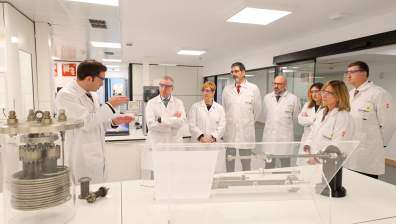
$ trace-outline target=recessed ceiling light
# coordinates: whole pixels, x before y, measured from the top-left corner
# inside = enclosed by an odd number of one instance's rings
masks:
[[[17,37],[13,36],[11,38],[11,43],[18,43],[19,41],[19,39]]]
[[[207,52],[203,50],[179,50],[177,53],[177,54],[182,55],[191,55],[198,56],[203,54]]]
[[[266,25],[275,21],[285,16],[290,14],[291,12],[286,11],[282,11],[265,9],[246,7],[236,14],[227,20],[227,22],[244,23],[262,25]]]
[[[158,64],[161,66],[177,66],[177,64]]]
[[[102,61],[107,62],[115,62],[119,63],[123,60],[119,59],[102,59]]]
[[[78,2],[93,4],[105,5],[112,6],[117,6],[119,5],[119,1],[117,0],[69,0],[67,1]]]
[[[104,65],[108,68],[120,68],[120,66],[118,65]]]
[[[120,43],[106,42],[91,41],[91,45],[94,47],[103,48],[121,48],[121,44]]]

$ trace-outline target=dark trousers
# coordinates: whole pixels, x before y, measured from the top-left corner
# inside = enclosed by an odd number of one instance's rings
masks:
[[[351,171],[353,171],[366,176],[376,179],[380,178],[379,177],[378,175],[370,174],[357,171],[353,170]]]
[[[236,156],[236,151],[237,149],[233,148],[227,148],[226,151],[225,160],[226,158],[226,171],[229,172],[234,172],[235,170],[235,159],[233,160],[227,160],[228,156]],[[241,159],[242,169],[244,171],[252,170],[251,169],[251,159]],[[250,149],[238,149],[240,156],[248,156],[252,155],[252,150]]]
[[[290,167],[291,165],[291,159],[289,158],[280,158],[279,160],[281,164],[281,167]],[[272,161],[268,163],[269,162],[266,162],[265,167],[267,169],[275,168],[275,165],[276,159],[272,159]]]

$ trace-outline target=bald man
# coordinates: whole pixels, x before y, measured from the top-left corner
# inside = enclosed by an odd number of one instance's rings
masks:
[[[287,90],[287,80],[285,76],[280,75],[275,77],[273,84],[273,91],[264,97],[263,110],[263,115],[262,119],[265,123],[263,135],[263,142],[290,142],[294,141],[294,126],[297,122],[298,115],[300,111],[300,105],[298,97]],[[269,143],[263,146],[263,152],[266,153],[276,155],[287,155],[293,153],[293,146],[290,144],[273,144]],[[288,158],[280,159],[281,167],[287,167],[291,166],[289,157]],[[275,159],[270,162],[266,162],[266,168],[275,168]]]

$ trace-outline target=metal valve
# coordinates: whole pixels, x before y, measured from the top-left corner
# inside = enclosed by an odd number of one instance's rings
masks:
[[[98,199],[96,198],[104,197],[106,196],[109,190],[110,189],[105,187],[101,187],[95,192],[90,192],[87,198],[86,199],[88,203],[93,203]]]

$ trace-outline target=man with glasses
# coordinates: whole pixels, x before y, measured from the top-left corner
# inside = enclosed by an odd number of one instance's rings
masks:
[[[93,182],[104,182],[106,175],[105,168],[104,141],[105,129],[110,126],[115,128],[122,124],[126,124],[131,122],[135,119],[130,116],[115,116],[116,113],[115,108],[130,101],[127,96],[116,96],[111,98],[105,104],[100,105],[96,92],[103,84],[107,69],[103,64],[93,60],[86,60],[79,64],[77,70],[77,80],[70,81],[65,87],[61,89],[57,95],[55,104],[57,109],[64,109],[68,118],[83,120],[84,124],[83,128],[68,133],[65,144],[66,150],[70,151],[70,161],[74,171],[75,181],[82,177],[90,177]]]
[[[231,85],[227,85],[224,89],[222,95],[222,102],[226,116],[226,127],[224,136],[225,142],[238,143],[253,143],[256,141],[255,134],[255,124],[261,112],[261,96],[258,87],[254,84],[247,81],[245,77],[246,72],[245,67],[242,63],[236,62],[231,65],[231,73],[235,82]],[[244,145],[236,145],[236,148],[226,148],[226,168],[227,172],[231,172],[235,171],[235,160],[227,161],[227,157],[236,155],[237,149],[240,156],[248,156],[252,154],[252,149],[254,148],[254,144],[248,144]],[[241,159],[242,170],[251,170],[251,159]]]
[[[385,152],[384,148],[389,142],[393,134],[396,127],[395,120],[395,115],[391,96],[386,90],[368,81],[369,73],[369,67],[365,62],[357,61],[349,64],[345,74],[347,81],[355,88],[350,91],[351,114],[355,122],[355,127],[356,139],[361,142],[345,166],[350,169],[371,177],[378,179],[378,175],[384,174],[385,170]]]
[[[294,141],[294,126],[297,121],[300,110],[299,98],[287,90],[287,78],[281,75],[275,77],[273,84],[273,91],[264,97],[263,110],[263,117],[262,119],[265,123],[263,134],[263,142],[290,142]],[[264,145],[263,152],[276,155],[288,155],[293,153],[293,146],[290,144],[271,144],[269,145]],[[289,167],[291,164],[290,158],[280,159],[281,167]],[[266,163],[266,168],[275,168],[275,160]]]
[[[174,81],[172,77],[167,75],[160,80],[159,85],[160,89],[159,90],[160,94],[148,101],[145,111],[145,117],[148,128],[148,136],[147,140],[148,146],[160,143],[183,143],[183,134],[181,130],[186,121],[186,115],[184,105],[182,101],[172,95],[174,88]],[[151,147],[147,147],[142,154],[142,169],[148,170],[152,170],[152,162]]]

